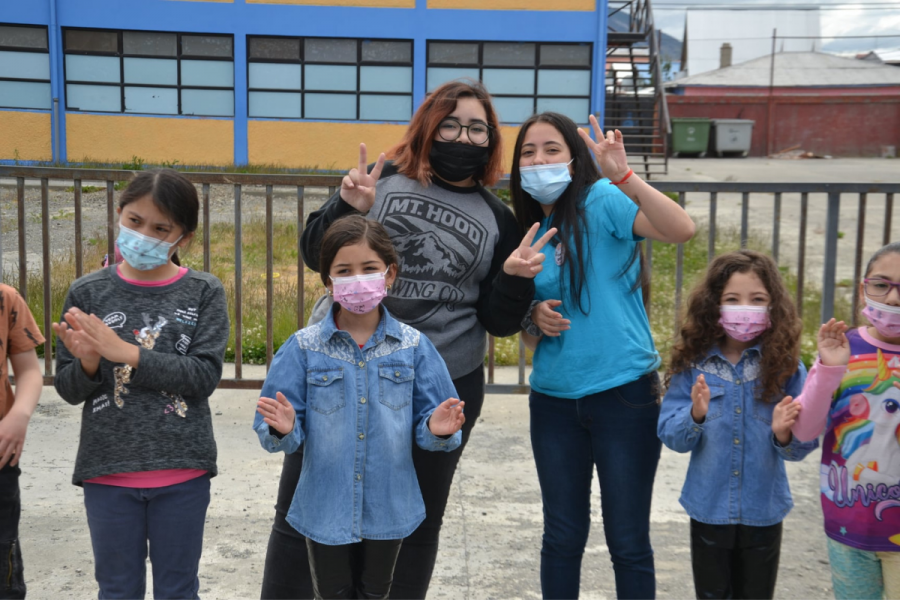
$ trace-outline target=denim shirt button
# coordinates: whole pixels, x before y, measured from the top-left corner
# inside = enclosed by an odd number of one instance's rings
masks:
[[[740,444],[740,440],[737,438],[734,439],[734,444],[736,445]]]
[[[366,404],[367,400],[365,397],[361,397],[360,399],[360,403],[362,404]]]
[[[736,385],[741,385],[741,383],[742,383],[740,379],[736,379],[735,382]]]
[[[364,433],[360,433],[358,436],[359,440],[363,440],[365,439],[365,435]]]
[[[694,428],[693,426],[693,431],[695,432],[699,432],[699,428],[695,426]]]
[[[740,407],[736,408],[736,414],[741,414],[742,411]]]
[[[360,368],[364,368],[365,367],[365,363],[364,361],[360,361],[358,364],[358,365]]]
[[[734,476],[739,476],[740,472],[736,470],[733,473]]]
[[[361,479],[361,475],[357,473],[355,476],[355,479],[358,481],[362,480]]]

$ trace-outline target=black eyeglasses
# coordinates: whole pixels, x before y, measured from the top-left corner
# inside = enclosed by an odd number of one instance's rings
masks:
[[[469,141],[476,145],[482,145],[488,142],[490,138],[490,126],[484,123],[476,121],[467,126],[462,125],[457,119],[450,117],[444,119],[439,125],[438,130],[439,136],[445,141],[452,142],[458,140],[464,128],[466,130]]]
[[[900,293],[900,283],[897,283],[882,279],[872,278],[874,279],[865,278],[864,280],[865,289],[865,293],[869,296],[874,298],[887,296],[893,287],[897,287]]]

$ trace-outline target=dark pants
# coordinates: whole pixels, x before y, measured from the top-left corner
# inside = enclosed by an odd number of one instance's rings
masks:
[[[198,599],[199,583],[198,575],[206,513],[210,499],[210,476],[205,475],[180,484],[157,488],[133,488],[84,483],[84,498],[95,562],[95,576],[99,586],[99,598],[144,598],[146,586],[146,561],[148,554],[152,565],[154,598],[177,599]]]
[[[782,523],[764,527],[741,525],[710,525],[691,519],[691,554],[696,596],[703,599],[773,599],[779,563],[782,534]]]
[[[544,598],[578,598],[582,559],[590,528],[591,484],[594,467],[599,477],[604,532],[614,569],[618,598],[653,598],[655,594],[655,568],[649,532],[652,489],[661,448],[656,432],[658,416],[658,375],[654,372],[635,381],[607,391],[575,400],[556,398],[532,391],[530,398],[531,438],[543,502],[544,529],[541,553],[541,585]]]
[[[0,472],[0,598],[25,598],[26,590],[24,579],[22,556],[18,538],[18,532],[21,509],[19,482],[20,470],[18,466],[12,467],[7,464]]]
[[[358,543],[343,545],[331,546],[318,543],[306,538],[315,599],[385,599],[389,596],[396,561],[403,540],[364,540]]]
[[[456,466],[482,408],[484,397],[484,369],[480,367],[474,371],[453,381],[460,398],[465,402],[466,422],[462,429],[462,445],[456,450],[450,453],[425,451],[413,445],[413,460],[425,505],[426,519],[411,535],[404,539],[395,567],[392,593],[394,597],[408,600],[425,598],[437,557],[440,529]],[[289,525],[285,519],[299,480],[302,463],[302,450],[285,457],[279,487],[275,519],[268,545],[261,594],[264,600],[313,598],[312,582],[309,571],[303,566],[308,563],[306,539]]]

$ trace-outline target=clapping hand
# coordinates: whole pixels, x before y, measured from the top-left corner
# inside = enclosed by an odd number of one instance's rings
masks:
[[[295,411],[292,405],[281,392],[276,392],[276,399],[265,397],[260,397],[257,406],[257,412],[262,416],[265,423],[283,435],[287,435],[293,430],[295,422]]]
[[[465,416],[463,412],[464,402],[454,398],[449,398],[443,402],[434,410],[429,419],[428,424],[429,429],[434,436],[446,436],[454,434],[461,428],[465,421]]]
[[[708,409],[710,401],[710,391],[708,386],[705,381],[705,376],[701,373],[697,378],[695,383],[691,389],[691,398],[692,402],[691,415],[693,419],[696,423],[702,423],[705,419]]]
[[[381,153],[370,174],[367,169],[367,149],[365,143],[360,143],[358,167],[351,169],[347,175],[343,178],[340,193],[340,197],[346,202],[365,215],[375,203],[375,187],[383,169],[386,154]]]
[[[782,446],[786,446],[791,442],[792,438],[791,428],[796,423],[802,408],[801,404],[794,402],[792,396],[786,396],[783,400],[776,405],[773,412],[772,423],[772,429],[778,441]]]
[[[551,228],[536,242],[532,243],[536,234],[540,227],[540,223],[535,223],[524,237],[520,245],[507,259],[503,266],[504,272],[509,275],[530,278],[534,278],[542,269],[542,263],[545,257],[540,251],[544,246],[557,232],[557,228]]]

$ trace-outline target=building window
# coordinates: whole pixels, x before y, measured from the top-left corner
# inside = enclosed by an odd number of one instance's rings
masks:
[[[102,112],[213,116],[234,116],[233,36],[160,32],[64,29],[66,97],[68,110]]]
[[[500,119],[503,123],[521,123],[537,112],[554,111],[568,116],[581,125],[587,122],[590,113],[592,45],[587,43],[579,44],[545,43],[428,41],[427,89],[429,93],[443,83],[462,78],[471,78],[481,81],[491,94]]]
[[[261,37],[248,36],[249,117],[271,118],[355,120],[376,121],[408,121],[412,114],[412,42],[408,40],[376,40],[331,38]]]
[[[52,98],[50,79],[50,66],[47,27],[40,27],[0,24],[0,108],[50,109]]]

